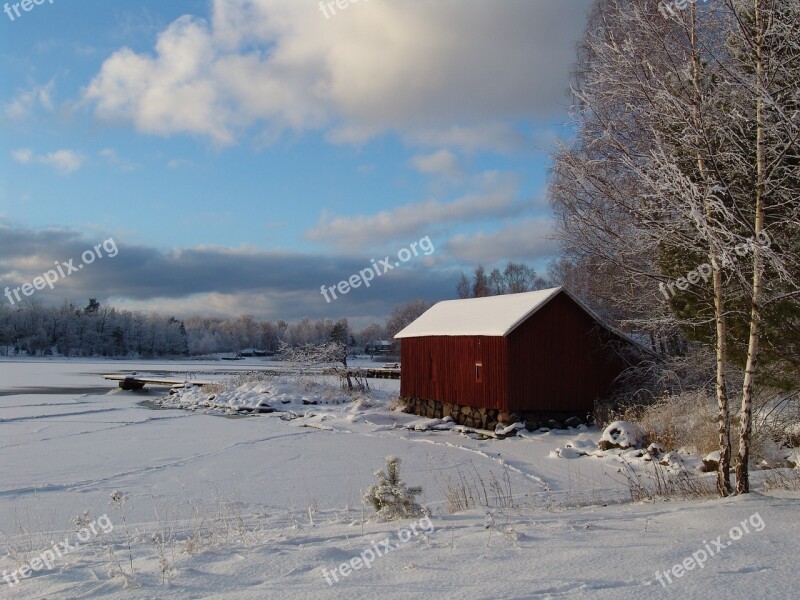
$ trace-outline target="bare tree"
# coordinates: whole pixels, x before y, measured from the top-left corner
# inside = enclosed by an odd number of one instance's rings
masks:
[[[431,307],[432,303],[419,299],[395,307],[386,322],[386,330],[388,335],[393,338],[396,334],[419,317],[423,313]]]
[[[479,265],[475,270],[472,285],[472,297],[476,298],[488,296],[489,294],[489,281],[483,266]]]
[[[522,263],[517,263],[509,262],[506,267],[503,274],[506,286],[506,291],[511,294],[531,291],[536,281],[536,274],[534,269]]]
[[[488,280],[489,295],[495,296],[496,295],[502,295],[508,293],[508,287],[505,279],[498,268],[494,268],[489,275]]]
[[[458,298],[464,298],[491,296],[526,292],[544,288],[549,284],[546,280],[538,276],[533,268],[523,263],[508,262],[503,271],[495,266],[487,277],[485,268],[481,265],[475,268],[471,282],[463,272],[456,288]]]
[[[457,294],[459,298],[464,299],[469,298],[471,291],[469,279],[466,275],[462,272],[456,288]]]

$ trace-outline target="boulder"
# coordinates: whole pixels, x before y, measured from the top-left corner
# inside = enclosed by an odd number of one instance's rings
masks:
[[[706,472],[714,472],[718,470],[720,461],[720,451],[716,451],[709,453],[706,457],[702,459],[703,465],[703,470]]]

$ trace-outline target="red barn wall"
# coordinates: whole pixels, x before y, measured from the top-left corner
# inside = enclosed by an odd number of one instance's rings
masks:
[[[406,338],[401,341],[401,397],[432,400],[472,407],[507,409],[508,391],[507,340],[502,337],[472,336],[432,336],[417,338]],[[475,362],[482,362],[482,382],[476,382]]]
[[[509,411],[564,411],[583,413],[592,411],[595,397],[602,397],[608,392],[612,382],[624,367],[622,360],[606,343],[610,340],[620,340],[617,336],[600,326],[577,304],[562,292],[541,308],[508,336],[508,361],[510,370]]]

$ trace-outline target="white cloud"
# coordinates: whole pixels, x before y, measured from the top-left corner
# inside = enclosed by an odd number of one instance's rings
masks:
[[[137,170],[140,166],[122,158],[121,158],[116,150],[112,148],[104,148],[99,153],[100,157],[108,164],[121,170],[129,172]]]
[[[33,160],[34,154],[32,150],[24,148],[12,151],[11,155],[13,159],[17,162],[21,164],[28,164]]]
[[[63,149],[42,155],[37,155],[30,149],[18,149],[11,152],[13,159],[17,162],[25,165],[37,163],[52,167],[60,174],[66,175],[78,170],[82,166],[85,161],[85,157],[77,151]]]
[[[79,169],[82,165],[85,159],[81,154],[70,150],[59,150],[37,158],[40,163],[53,167],[61,174],[69,174]]]
[[[457,175],[460,171],[458,161],[455,155],[451,152],[447,150],[440,150],[431,154],[414,156],[410,161],[411,166],[415,169],[424,174],[436,176],[453,177]]]
[[[176,169],[193,167],[196,165],[193,161],[186,159],[170,159],[166,164],[167,168],[174,170]]]
[[[406,140],[439,147],[513,149],[520,140],[509,123],[519,119],[547,118],[564,107],[569,64],[574,58],[573,44],[582,31],[590,0],[543,0],[497,4],[478,0],[390,1],[361,2],[326,20],[315,2],[288,2],[284,0],[214,0],[210,21],[183,16],[160,34],[153,55],[122,48],[109,57],[84,92],[84,100],[94,106],[99,118],[132,122],[140,131],[160,135],[186,133],[207,137],[219,144],[233,144],[243,132],[255,124],[267,131],[267,140],[283,130],[322,129],[331,142],[360,143],[384,132],[397,132]]]
[[[419,130],[412,130],[405,134],[404,138],[411,144],[431,147],[442,146],[458,148],[467,153],[473,153],[482,149],[489,149],[503,153],[510,153],[523,147],[525,143],[524,136],[507,123],[495,121],[470,125],[458,125],[437,129],[426,128]]]
[[[517,261],[530,262],[554,255],[557,250],[557,244],[552,238],[552,220],[548,217],[531,217],[518,222],[511,223],[496,231],[454,235],[445,245],[448,256],[457,260],[470,263],[492,264],[499,261]]]
[[[356,249],[407,236],[424,235],[444,225],[472,222],[487,218],[504,217],[530,210],[527,204],[515,201],[519,189],[514,178],[498,173],[485,173],[483,177],[483,192],[469,194],[448,202],[432,199],[399,207],[369,215],[359,215],[351,217],[323,214],[316,226],[305,233],[309,240],[329,243],[344,249]]]
[[[17,120],[29,117],[39,107],[51,112],[53,108],[52,94],[55,87],[55,81],[51,79],[46,85],[35,85],[26,90],[19,90],[16,96],[4,106],[4,110],[5,116],[9,119]]]

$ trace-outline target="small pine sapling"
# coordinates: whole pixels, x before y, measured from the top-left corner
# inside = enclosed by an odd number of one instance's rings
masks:
[[[369,488],[363,498],[364,502],[371,504],[377,513],[378,517],[384,520],[389,521],[407,518],[417,517],[423,514],[423,509],[414,498],[422,493],[422,487],[408,487],[400,478],[400,459],[393,456],[386,456],[386,472],[379,470],[374,473],[378,481]]]

